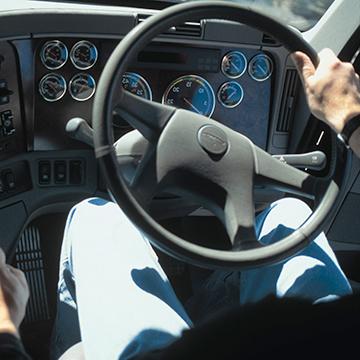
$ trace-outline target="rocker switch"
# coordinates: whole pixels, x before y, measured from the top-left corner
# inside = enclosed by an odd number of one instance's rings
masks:
[[[56,161],[54,164],[54,173],[55,183],[65,183],[66,181],[67,173],[66,162],[64,161]]]
[[[51,182],[51,166],[49,161],[41,161],[39,164],[38,174],[39,180],[39,184],[43,185],[48,184]]]

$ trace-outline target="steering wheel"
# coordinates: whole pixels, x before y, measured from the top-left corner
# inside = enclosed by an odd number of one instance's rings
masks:
[[[277,262],[294,254],[306,246],[321,230],[322,225],[333,209],[342,180],[342,176],[334,176],[330,179],[318,178],[279,161],[255,145],[248,138],[209,118],[186,110],[178,109],[142,99],[123,90],[118,81],[126,70],[132,58],[155,37],[176,24],[204,19],[220,19],[234,21],[251,26],[278,39],[290,51],[304,51],[316,65],[318,60],[316,51],[294,30],[276,21],[254,11],[235,4],[219,2],[192,2],[173,6],[153,16],[129,32],[117,46],[103,69],[94,102],[93,117],[95,153],[112,196],[137,227],[141,229],[155,246],[173,256],[203,267],[244,269]],[[198,203],[209,209],[223,222],[232,245],[230,250],[218,250],[191,243],[175,235],[164,228],[151,217],[144,208],[159,189],[171,189],[171,192],[196,199]],[[263,246],[257,241],[255,231],[255,207],[253,197],[255,184],[315,199],[319,205],[304,224],[287,237],[271,245]],[[145,137],[149,143],[129,188],[122,176],[114,148],[112,119],[115,106],[118,113]]]

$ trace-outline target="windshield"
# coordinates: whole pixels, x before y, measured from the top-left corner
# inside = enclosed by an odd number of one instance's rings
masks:
[[[226,1],[233,2],[249,6],[276,18],[299,29],[299,30],[304,31],[312,27],[322,16],[334,1],[335,0],[223,0]],[[190,0],[180,0],[175,2],[186,2]],[[190,1],[204,1],[202,0],[192,0]]]
[[[316,23],[335,0],[222,0],[249,6],[276,18],[299,29],[299,30],[304,31],[312,27]],[[116,5],[124,5],[138,7],[160,8],[157,4],[162,4],[161,8],[177,3],[192,1],[205,1],[203,0],[120,0],[44,0],[47,1],[74,2]]]

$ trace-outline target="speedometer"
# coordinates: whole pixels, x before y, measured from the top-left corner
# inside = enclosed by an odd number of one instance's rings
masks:
[[[212,115],[215,107],[215,97],[214,92],[210,84],[202,77],[195,75],[185,75],[174,80],[167,88],[163,96],[162,103],[168,105],[188,110],[209,117]]]

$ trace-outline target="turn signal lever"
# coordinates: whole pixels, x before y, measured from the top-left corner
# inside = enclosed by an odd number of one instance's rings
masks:
[[[320,171],[324,169],[326,165],[327,160],[326,156],[323,152],[319,151],[315,151],[307,153],[299,154],[293,154],[277,155],[273,155],[273,157],[286,164],[293,166],[297,168],[307,168],[307,169]]]
[[[72,138],[79,141],[84,143],[94,148],[94,144],[93,137],[94,139],[93,130],[87,122],[82,118],[77,117],[71,119],[67,122],[65,130],[71,138]]]

